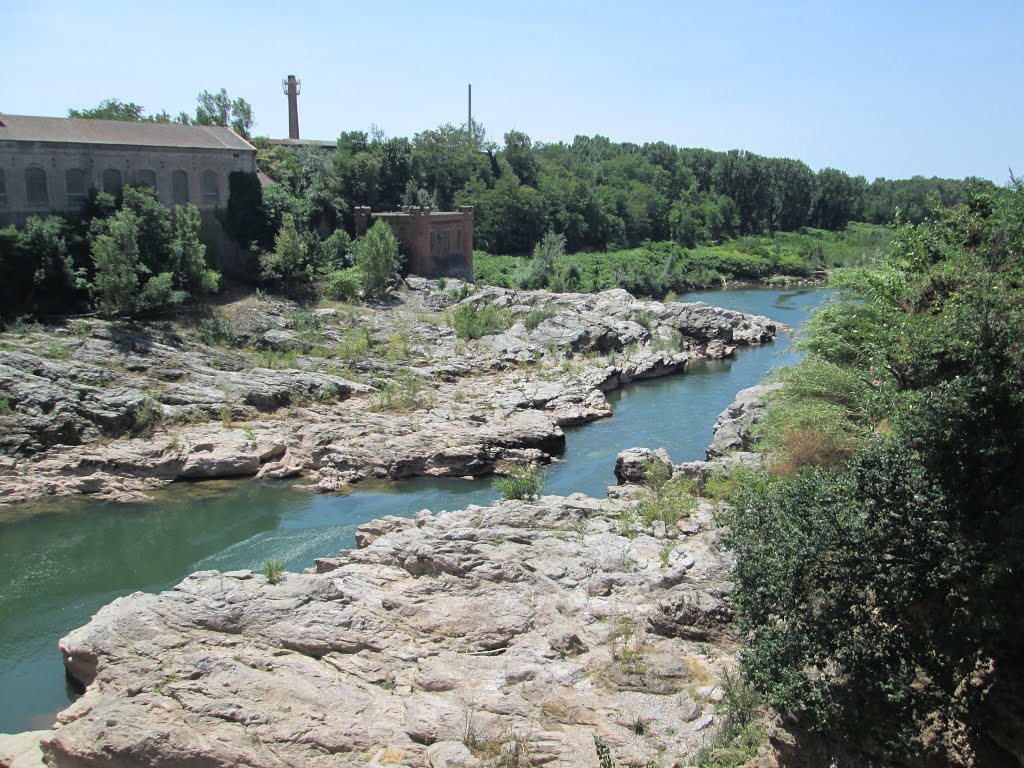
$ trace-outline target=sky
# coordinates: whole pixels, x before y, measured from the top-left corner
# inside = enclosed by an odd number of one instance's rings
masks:
[[[571,142],[576,134],[601,134],[615,141],[664,141],[681,146],[734,149],[801,159],[815,169],[832,167],[868,177],[979,176],[1004,184],[1011,171],[1024,175],[1024,55],[1024,2],[987,0],[759,2],[742,0],[711,2],[568,0],[331,2],[92,0],[88,3],[36,0],[4,8],[0,52],[0,113],[65,116],[69,108],[88,108],[109,97],[142,104],[148,112],[193,112],[199,91],[224,89],[251,102],[256,120],[254,135],[288,136],[287,102],[280,83],[290,73],[302,80],[299,111],[302,138],[333,139],[342,131],[381,127],[387,136],[406,136],[447,123],[466,123],[468,83],[473,86],[473,116],[499,145],[509,129],[525,131],[534,142]]]

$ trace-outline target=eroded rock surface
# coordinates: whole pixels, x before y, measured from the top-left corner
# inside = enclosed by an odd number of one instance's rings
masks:
[[[481,288],[460,303],[496,306],[509,315],[511,327],[469,342],[457,339],[448,319],[457,299],[428,280],[413,278],[391,305],[376,307],[329,307],[308,311],[278,302],[248,299],[228,306],[229,316],[190,328],[163,322],[142,326],[79,319],[59,328],[31,329],[0,335],[0,504],[51,495],[92,494],[119,500],[143,499],[146,491],[180,479],[256,476],[267,479],[300,478],[312,490],[333,491],[366,477],[461,476],[503,472],[512,462],[547,462],[564,447],[563,426],[586,423],[612,414],[603,393],[634,380],[682,371],[690,358],[729,356],[735,346],[772,340],[778,327],[770,320],[705,305],[638,301],[620,288],[598,294],[556,294]]]
[[[0,756],[16,748],[30,760],[36,743],[48,765],[345,766],[384,764],[413,766],[502,765],[596,766],[595,736],[610,746],[619,765],[643,765],[662,754],[684,756],[695,751],[716,714],[714,676],[731,658],[728,559],[721,552],[707,503],[697,509],[689,532],[658,538],[645,531],[629,539],[620,532],[619,518],[631,502],[574,496],[498,503],[435,516],[424,510],[413,520],[386,518],[361,527],[361,548],[318,560],[311,572],[286,574],[276,585],[249,571],[194,573],[170,591],[158,595],[136,593],[115,601],[59,643],[70,675],[87,689],[83,697],[62,713],[54,730],[0,741]],[[501,763],[511,753],[522,762]]]

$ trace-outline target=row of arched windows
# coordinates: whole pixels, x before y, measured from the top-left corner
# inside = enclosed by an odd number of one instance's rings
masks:
[[[46,170],[39,166],[30,166],[24,171],[26,200],[29,205],[44,205],[50,202]],[[85,171],[77,168],[65,170],[65,189],[68,207],[80,205],[88,197],[88,185]],[[188,174],[183,170],[174,170],[171,175],[171,197],[174,204],[182,205],[190,202]],[[202,203],[219,203],[219,178],[214,170],[205,170],[200,175]],[[118,196],[123,190],[122,171],[115,169],[106,169],[101,174],[102,191]],[[136,181],[139,186],[157,187],[155,171],[150,170],[136,171]],[[7,205],[6,176],[4,170],[0,168],[0,205]]]

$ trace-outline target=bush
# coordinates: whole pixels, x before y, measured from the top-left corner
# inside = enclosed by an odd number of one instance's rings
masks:
[[[522,321],[527,330],[534,330],[543,322],[548,319],[555,317],[558,313],[558,309],[548,305],[541,307],[532,309],[521,317]]]
[[[508,310],[489,305],[478,307],[473,304],[460,304],[449,316],[449,323],[455,331],[457,337],[461,339],[477,339],[483,336],[503,331],[510,327],[512,318]]]
[[[357,242],[355,250],[355,262],[361,273],[364,297],[372,299],[380,299],[385,297],[392,281],[396,276],[401,265],[398,243],[390,227],[384,221],[376,221],[364,238]]]
[[[273,584],[279,583],[283,578],[285,571],[285,563],[283,559],[277,559],[269,560],[264,561],[264,574],[268,583]]]
[[[360,270],[354,268],[346,268],[332,271],[323,286],[323,294],[329,298],[341,301],[353,301],[359,297],[362,283]]]
[[[531,500],[539,498],[546,482],[546,469],[532,465],[514,466],[506,476],[496,478],[492,486],[506,500]]]

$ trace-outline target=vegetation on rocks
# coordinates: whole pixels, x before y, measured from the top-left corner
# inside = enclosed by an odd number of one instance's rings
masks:
[[[539,498],[543,491],[546,480],[546,468],[530,465],[519,465],[511,468],[506,475],[495,478],[493,485],[503,499],[508,500],[516,499],[521,500],[529,500]]]
[[[808,357],[785,375],[766,426],[765,448],[772,470],[748,475],[732,492],[729,543],[737,553],[736,600],[746,644],[742,661],[748,679],[778,711],[813,730],[890,759],[917,759],[933,765],[993,765],[1020,751],[1019,686],[1024,633],[1024,600],[1019,584],[1024,548],[1024,241],[1024,187],[1016,180],[1006,189],[979,193],[919,224],[899,228],[891,255],[877,267],[840,271],[832,281],[843,299],[817,313],[802,344]]]

